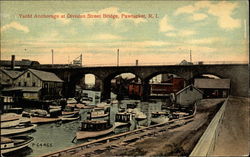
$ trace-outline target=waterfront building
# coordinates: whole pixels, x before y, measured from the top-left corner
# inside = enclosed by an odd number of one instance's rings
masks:
[[[207,79],[201,78],[203,79],[195,79],[194,82],[194,86],[199,89],[203,91],[204,93],[204,97],[207,98],[224,98],[228,97],[230,89],[230,79]]]
[[[197,88],[192,85],[190,85],[186,87],[181,90],[175,94],[171,94],[170,98],[174,104],[176,104],[180,106],[181,107],[189,107],[189,106],[194,104],[197,100],[199,100],[203,98],[203,92]]]
[[[2,89],[8,87],[13,87],[14,85],[14,81],[18,76],[22,74],[22,72],[13,70],[9,70],[3,69],[1,67],[0,72],[0,89]]]
[[[14,96],[18,93],[19,97],[21,95],[23,98],[28,99],[33,99],[37,100],[46,99],[50,99],[59,98],[61,95],[61,93],[63,85],[63,81],[53,73],[32,69],[27,69],[27,70],[23,72],[14,80],[14,84],[11,88],[7,88],[3,89],[3,93],[9,95],[11,95],[10,94]]]

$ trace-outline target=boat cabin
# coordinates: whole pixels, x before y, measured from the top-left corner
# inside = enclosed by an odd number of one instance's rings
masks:
[[[162,116],[166,116],[170,115],[166,112],[152,112],[151,116],[152,118],[156,118]]]
[[[100,131],[108,129],[112,127],[112,125],[107,121],[91,120],[85,120],[81,122],[81,128],[80,126],[81,131]]]
[[[129,113],[117,113],[115,119],[116,122],[130,122],[130,118],[131,114]]]

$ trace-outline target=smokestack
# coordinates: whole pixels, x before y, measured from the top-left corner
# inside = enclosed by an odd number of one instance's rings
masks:
[[[11,69],[14,70],[15,64],[15,55],[12,55],[11,58]]]

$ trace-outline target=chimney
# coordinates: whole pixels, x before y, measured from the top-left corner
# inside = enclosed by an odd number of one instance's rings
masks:
[[[12,55],[11,58],[11,69],[14,70],[15,64],[15,55]]]

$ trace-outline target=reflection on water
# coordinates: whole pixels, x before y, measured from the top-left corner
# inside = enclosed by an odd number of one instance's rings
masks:
[[[28,135],[34,137],[34,141],[31,142],[29,146],[16,152],[13,154],[4,155],[7,156],[14,157],[18,156],[23,157],[33,157],[67,148],[84,142],[90,141],[95,139],[81,140],[77,141],[74,143],[71,141],[74,139],[77,129],[78,131],[79,125],[81,120],[85,120],[87,117],[87,113],[90,109],[81,109],[80,113],[82,118],[79,120],[66,123],[54,123],[48,124],[38,125],[35,132],[31,132],[22,135]],[[125,126],[120,127],[115,129],[114,131],[115,132],[105,136],[109,136],[111,135],[125,132],[136,129],[140,126],[148,126],[150,123],[150,113],[156,111],[161,111],[161,103],[145,104],[141,103],[137,105],[140,110],[147,115],[147,119],[140,121],[136,121],[134,118],[131,122],[131,125]],[[118,107],[126,108],[126,102],[122,104],[112,104],[110,112],[110,120],[112,124],[115,122],[115,115],[118,111]]]

